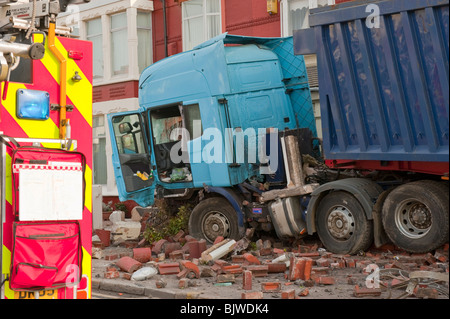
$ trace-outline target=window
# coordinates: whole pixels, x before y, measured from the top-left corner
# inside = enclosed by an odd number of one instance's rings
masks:
[[[193,49],[196,46],[220,34],[222,30],[221,27],[221,0],[191,0],[189,1],[183,2],[182,6],[183,24],[183,46],[185,51]]]
[[[112,75],[128,74],[129,65],[128,60],[128,48],[127,25],[127,18],[126,11],[122,13],[116,14],[111,16],[111,59]]]
[[[101,18],[96,19],[92,20],[86,22],[87,34],[87,40],[93,42],[93,79],[99,79],[103,78],[104,74],[103,55],[102,27]]]
[[[151,35],[152,37],[151,22],[151,17],[150,13],[144,12],[137,12],[137,23],[138,45],[138,61],[139,73],[143,73],[141,72],[152,63],[151,55],[152,45],[152,40]]]
[[[104,115],[99,116],[93,116],[93,159],[94,167],[93,171],[94,177],[94,184],[103,185],[107,185],[107,171],[106,144],[105,119]]]
[[[309,28],[309,20],[310,8],[312,9],[318,6],[324,6],[335,3],[334,1],[326,0],[284,0],[285,2],[283,9],[283,36],[289,36],[293,35],[293,31],[303,29]]]

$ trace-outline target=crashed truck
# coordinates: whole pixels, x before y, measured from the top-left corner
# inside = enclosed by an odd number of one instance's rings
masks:
[[[70,28],[59,26],[55,22],[58,14],[65,11],[69,4],[83,4],[90,0],[22,0],[8,1],[0,0],[0,212],[0,299],[91,299],[92,206],[91,202],[92,158],[92,42],[72,38]]]
[[[256,38],[224,34],[202,44],[191,51],[172,56],[150,66],[142,73],[139,83],[139,111],[111,114],[108,118],[113,149],[113,163],[121,200],[133,200],[143,206],[153,205],[155,198],[197,202],[190,216],[189,233],[212,242],[219,236],[238,240],[248,226],[258,232],[275,232],[279,238],[299,238],[317,233],[325,248],[333,253],[352,254],[390,242],[407,251],[417,253],[432,251],[449,240],[449,187],[448,183],[449,127],[448,57],[449,15],[448,1],[359,1],[311,10],[310,29],[297,31],[289,38]],[[323,139],[318,139],[303,54],[317,54]],[[367,5],[376,5],[379,15],[373,18]],[[366,21],[378,18],[376,27]]]

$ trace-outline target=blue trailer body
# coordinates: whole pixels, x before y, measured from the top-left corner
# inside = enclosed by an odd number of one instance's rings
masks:
[[[396,0],[392,1],[355,1],[312,10],[310,17],[310,29],[295,31],[294,36],[295,54],[317,54],[323,131],[323,151],[326,159],[437,162],[449,162],[449,1],[439,0]]]

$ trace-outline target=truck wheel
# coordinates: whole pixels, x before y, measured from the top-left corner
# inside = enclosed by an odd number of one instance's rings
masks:
[[[366,219],[363,207],[356,198],[347,192],[337,191],[326,195],[321,201],[317,210],[316,224],[317,232],[323,244],[329,251],[339,254],[354,254],[360,251],[364,251],[369,248],[373,241],[373,222]]]
[[[229,238],[237,240],[240,238],[237,213],[225,198],[213,197],[201,201],[192,211],[189,222],[189,231],[190,235],[196,238],[205,238],[209,243],[213,243],[218,236],[222,236],[225,238]]]
[[[449,201],[448,186],[438,182],[432,181],[419,181],[402,185],[393,190],[387,197],[383,206],[383,215],[382,222],[388,236],[393,243],[400,248],[412,253],[423,253],[431,251],[439,247],[448,241],[449,231]]]

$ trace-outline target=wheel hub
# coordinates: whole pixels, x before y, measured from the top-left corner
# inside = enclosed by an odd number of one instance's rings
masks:
[[[420,238],[426,235],[430,229],[432,224],[431,212],[427,206],[422,203],[417,201],[408,200],[404,201],[398,205],[396,210],[395,217],[396,225],[401,232],[406,236],[410,238],[415,239]]]
[[[341,206],[338,206],[333,208],[328,217],[327,223],[328,225],[328,229],[331,235],[337,239],[343,240],[347,240],[353,235],[355,223],[353,216],[349,210],[345,207]]]
[[[222,214],[218,212],[212,212],[206,216],[202,225],[202,229],[203,233],[208,240],[212,242],[219,236],[223,236],[224,238],[228,237],[230,229],[229,222],[227,218]]]

